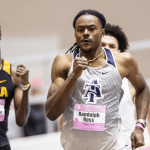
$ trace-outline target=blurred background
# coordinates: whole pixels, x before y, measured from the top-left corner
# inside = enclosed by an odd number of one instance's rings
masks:
[[[46,150],[51,149],[57,150],[61,149],[59,126],[58,124],[59,120],[52,122],[46,119],[44,112],[44,104],[46,100],[48,90],[51,83],[51,69],[52,63],[56,55],[61,53],[65,53],[75,42],[73,25],[73,20],[75,16],[80,10],[87,9],[94,9],[100,11],[106,17],[107,23],[118,25],[122,27],[128,38],[130,45],[129,51],[137,61],[140,69],[150,88],[150,70],[149,66],[150,60],[149,58],[150,54],[150,1],[148,0],[99,0],[54,0],[0,0],[0,23],[2,32],[1,49],[1,56],[16,66],[19,64],[24,64],[30,71],[30,81],[32,85],[30,92],[30,96],[31,112],[28,124],[23,128],[19,128],[15,123],[15,117],[13,103],[12,103],[10,111],[8,136],[11,144],[12,150],[34,149],[38,150],[42,149]],[[146,133],[146,146],[149,142],[148,137],[148,133]]]

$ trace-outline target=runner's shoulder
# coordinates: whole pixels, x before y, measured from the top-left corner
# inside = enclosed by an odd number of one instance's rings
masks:
[[[124,52],[120,53],[116,52],[113,52],[114,55],[116,59],[122,63],[126,64],[130,64],[134,62],[134,60],[132,56],[129,52]]]
[[[56,56],[53,63],[53,70],[55,67],[55,70],[59,70],[62,71],[62,70],[66,72],[68,72],[70,70],[72,63],[72,54],[60,54]]]
[[[135,62],[134,58],[132,56],[129,52],[122,52],[124,53],[120,53],[120,56],[125,64],[128,65],[133,65]]]
[[[68,63],[72,62],[72,54],[60,54],[56,56],[54,60],[54,62],[56,62],[57,64],[57,62],[62,64],[63,63]]]
[[[16,73],[17,67],[12,65],[11,63],[11,74],[12,80],[14,87],[19,86],[20,85],[20,81],[19,76],[16,75]]]
[[[13,76],[16,72],[16,67],[15,66],[11,64],[11,70]]]

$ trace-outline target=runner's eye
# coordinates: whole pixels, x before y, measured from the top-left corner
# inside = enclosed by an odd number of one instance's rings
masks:
[[[114,45],[110,45],[110,48],[115,49],[117,47]]]
[[[95,29],[96,28],[93,27],[89,28],[89,31],[94,31]]]
[[[81,28],[80,27],[77,31],[79,32],[83,32],[85,30]]]

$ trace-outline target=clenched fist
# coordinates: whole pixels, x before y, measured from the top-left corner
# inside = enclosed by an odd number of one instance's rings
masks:
[[[82,56],[82,58],[78,57],[77,56],[74,60],[73,68],[73,72],[75,73],[76,78],[80,77],[82,73],[83,70],[87,69],[88,63],[87,59],[86,58]]]
[[[18,65],[16,70],[16,74],[20,79],[20,84],[21,84],[25,85],[29,83],[28,78],[29,71],[26,67],[22,65]]]
[[[144,140],[143,132],[141,128],[140,127],[136,127],[134,131],[132,132],[131,137],[132,146],[132,150],[134,150],[139,147],[142,146],[144,146],[145,145]]]

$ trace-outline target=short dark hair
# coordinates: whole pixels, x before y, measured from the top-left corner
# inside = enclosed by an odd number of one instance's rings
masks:
[[[121,52],[124,52],[128,49],[129,45],[127,37],[124,32],[123,32],[121,27],[117,25],[112,25],[109,23],[108,22],[105,26],[105,35],[109,35],[115,37],[117,40],[119,44],[119,50],[121,50]]]
[[[77,20],[80,16],[88,14],[88,15],[92,15],[96,16],[99,20],[102,26],[102,28],[105,28],[106,20],[104,16],[102,16],[104,15],[99,12],[95,10],[87,9],[88,10],[83,10],[78,13],[75,17],[73,22],[73,26],[75,29],[75,25]]]
[[[83,15],[87,15],[85,14],[89,15],[93,15],[96,16],[99,20],[100,24],[101,22],[102,28],[105,28],[106,20],[104,16],[102,16],[104,15],[99,12],[95,10],[87,9],[89,10],[83,10],[78,13],[75,17],[73,22],[73,26],[75,29],[76,22],[79,17]],[[78,47],[77,42],[73,43],[75,44],[65,53],[76,51],[74,50],[79,50],[79,45]]]

